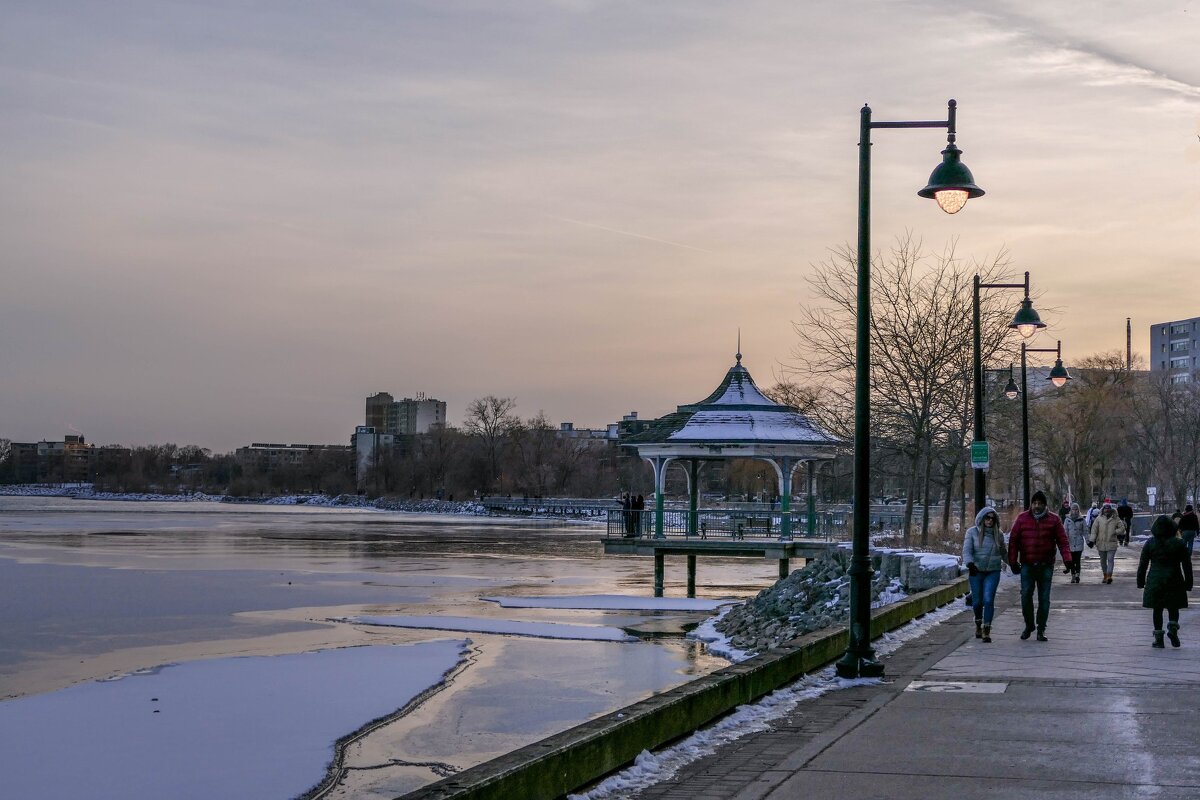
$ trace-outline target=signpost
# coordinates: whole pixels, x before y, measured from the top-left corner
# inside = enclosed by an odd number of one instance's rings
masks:
[[[990,446],[988,441],[973,441],[970,446],[971,469],[979,469],[988,470],[990,466]]]
[[[1157,487],[1151,486],[1146,488],[1148,504],[1151,508],[1155,507],[1156,503]]]

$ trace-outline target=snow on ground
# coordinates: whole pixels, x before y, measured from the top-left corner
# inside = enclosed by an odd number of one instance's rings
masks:
[[[334,621],[394,627],[514,635],[541,638],[622,642],[634,642],[639,640],[617,628],[598,626],[530,622],[484,618],[430,615],[414,615],[410,616],[356,616],[338,619]]]
[[[23,799],[80,797],[143,800],[252,797],[258,800],[293,798],[318,784],[333,756],[335,741],[374,720],[392,714],[431,687],[437,686],[464,655],[468,641],[444,640],[411,645],[354,647],[288,655],[204,660],[165,666],[111,680],[82,684],[50,693],[0,702],[0,765],[4,796]]]
[[[706,620],[694,629],[686,634],[687,638],[691,638],[704,642],[707,653],[735,662],[743,661],[752,656],[753,653],[733,647],[729,637],[717,630],[715,626],[734,606],[727,606],[716,615]]]
[[[621,798],[671,778],[685,765],[713,753],[721,746],[751,733],[769,730],[772,721],[788,714],[801,702],[818,697],[830,691],[854,686],[879,683],[879,679],[840,679],[832,666],[805,676],[789,686],[774,692],[754,703],[741,706],[709,727],[698,731],[677,744],[656,752],[642,751],[632,766],[611,776],[584,793],[568,795],[568,800],[605,800]],[[877,656],[890,653],[906,642],[922,635],[931,628],[962,611],[959,604],[951,603],[875,640],[874,644]]]
[[[711,612],[730,604],[737,604],[739,600],[714,600],[690,598],[661,598],[619,595],[561,595],[551,596],[518,597],[514,596],[482,597],[481,600],[498,603],[503,608],[531,608],[648,611],[696,611]]]

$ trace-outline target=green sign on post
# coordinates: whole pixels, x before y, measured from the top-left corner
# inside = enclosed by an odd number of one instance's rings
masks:
[[[975,441],[970,444],[971,469],[988,469],[990,466],[990,449],[988,441]]]

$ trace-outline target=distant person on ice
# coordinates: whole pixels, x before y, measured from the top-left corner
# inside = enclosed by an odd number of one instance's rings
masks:
[[[1018,515],[1009,534],[1008,561],[1011,566],[1021,577],[1021,604],[1025,627],[1021,635],[1021,640],[1028,640],[1036,626],[1038,642],[1048,641],[1045,632],[1048,617],[1056,547],[1061,554],[1064,565],[1071,565],[1072,559],[1066,532],[1059,517],[1047,509],[1046,495],[1040,490],[1033,494],[1029,509]],[[1033,594],[1036,587],[1037,593],[1037,605],[1035,617]]]
[[[1193,589],[1193,575],[1190,555],[1184,542],[1176,537],[1176,525],[1168,516],[1161,515],[1153,522],[1151,539],[1143,546],[1137,573],[1137,586],[1143,589],[1143,606],[1153,610],[1153,648],[1164,648],[1163,609],[1167,610],[1169,623],[1165,632],[1173,647],[1180,647],[1179,630],[1179,610],[1188,606],[1187,593]]]

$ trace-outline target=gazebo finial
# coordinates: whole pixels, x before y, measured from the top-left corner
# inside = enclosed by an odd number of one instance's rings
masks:
[[[740,364],[742,357],[740,342],[740,327],[738,327],[737,338],[738,342],[737,347],[736,357],[737,365],[741,366]]]

